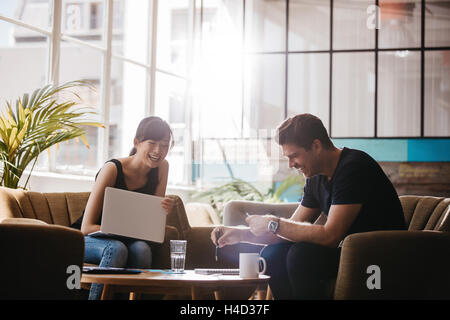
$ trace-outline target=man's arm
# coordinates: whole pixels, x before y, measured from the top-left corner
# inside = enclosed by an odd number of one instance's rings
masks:
[[[241,242],[256,244],[272,244],[289,241],[269,232],[266,232],[260,236],[256,236],[251,232],[249,227],[230,227],[220,226],[215,228],[211,233],[211,239],[213,243],[217,243],[216,231],[220,231],[221,235],[218,242],[219,246],[221,247],[234,244]],[[293,214],[290,219],[294,219],[295,221],[312,222],[320,213],[320,209],[312,209],[300,205]],[[265,231],[267,231],[267,222],[265,226]],[[265,216],[254,216],[252,217],[263,217]]]
[[[331,205],[327,221],[324,225],[314,225],[309,222],[301,222],[290,219],[280,219],[277,234],[279,238],[294,242],[300,242],[304,241],[330,247],[337,247],[339,243],[343,238],[358,214],[362,206],[361,204],[345,204],[341,205]],[[268,215],[264,216],[251,216],[246,219],[249,224],[251,233],[257,238],[267,235],[272,236],[274,235],[267,231],[267,226],[270,221],[278,218]]]
[[[270,232],[266,232],[260,236],[257,236],[251,232],[250,228],[242,229],[241,242],[245,242],[255,244],[273,244],[282,242],[291,241],[291,240],[287,238],[281,237],[277,234],[274,234]],[[301,205],[300,204],[293,214],[290,219],[280,219],[280,227],[281,225],[281,220],[288,221],[296,222],[313,223],[316,218],[320,215],[320,209],[316,208],[309,208]],[[267,227],[268,223],[267,221],[265,228],[266,231],[268,231]]]

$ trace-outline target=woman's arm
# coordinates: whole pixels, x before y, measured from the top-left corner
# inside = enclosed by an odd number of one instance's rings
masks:
[[[161,197],[165,197],[165,194],[168,180],[169,164],[167,160],[163,160],[163,161],[159,167],[158,179],[158,183],[157,187],[155,191],[155,195]]]
[[[155,195],[160,197],[164,197],[164,198],[161,203],[166,212],[166,214],[168,214],[172,208],[174,202],[172,198],[166,197],[165,196],[168,179],[169,163],[165,159],[160,166],[159,169],[159,179],[158,185],[155,192]]]
[[[107,187],[114,187],[117,174],[117,169],[114,163],[108,162],[103,167],[100,171],[95,182],[87,203],[81,227],[81,232],[85,235],[100,230],[100,225],[97,223],[103,208],[103,204],[105,189]]]

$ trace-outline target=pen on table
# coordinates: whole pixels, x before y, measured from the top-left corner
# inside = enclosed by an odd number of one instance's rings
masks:
[[[220,230],[217,230],[216,233],[216,243],[215,256],[215,260],[218,261],[218,252],[219,246],[218,241],[221,235],[221,234]]]

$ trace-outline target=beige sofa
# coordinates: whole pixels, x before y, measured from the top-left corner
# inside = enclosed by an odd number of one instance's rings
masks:
[[[13,189],[0,187],[0,223],[14,223],[29,224],[44,223],[50,225],[58,225],[74,231],[78,231],[68,227],[80,217],[86,205],[89,196],[89,192],[70,193],[43,193],[27,191],[20,189]],[[153,268],[170,268],[169,239],[179,239],[179,235],[178,231],[175,227],[168,225],[166,228],[165,240],[163,244],[155,246],[153,253]]]

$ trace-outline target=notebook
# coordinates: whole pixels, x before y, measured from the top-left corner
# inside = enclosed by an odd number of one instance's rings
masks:
[[[199,274],[208,275],[216,274],[229,275],[239,275],[239,269],[224,269],[204,268],[197,268],[196,270],[195,268],[195,273]]]
[[[83,266],[83,273],[94,274],[137,274],[142,272],[141,270],[135,269],[124,268],[104,267],[97,267]]]

